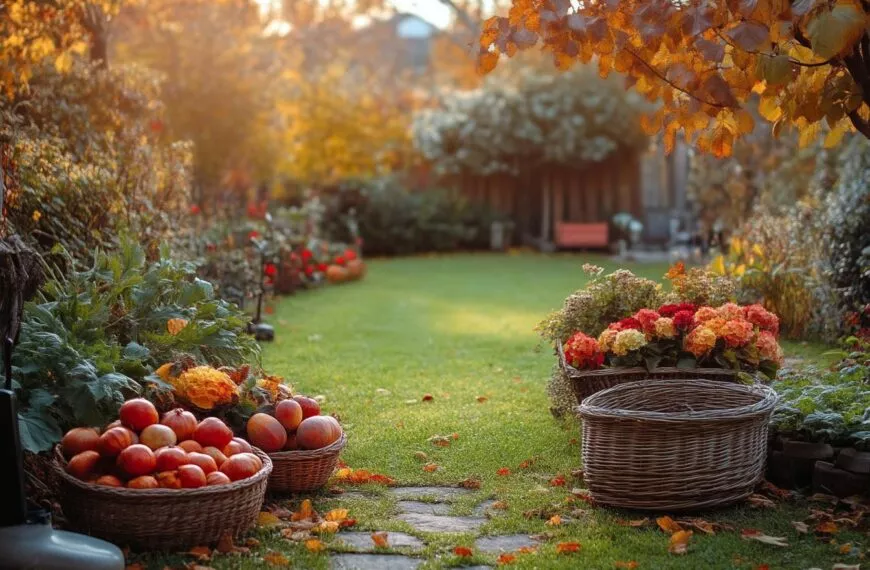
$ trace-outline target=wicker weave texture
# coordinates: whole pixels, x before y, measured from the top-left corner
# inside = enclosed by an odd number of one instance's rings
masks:
[[[763,385],[748,386],[696,379],[670,379],[617,385],[587,398],[577,409],[582,421],[582,458],[586,482],[596,501],[613,506],[646,510],[688,510],[734,503],[750,495],[763,476],[768,434],[768,423],[776,402],[776,392]]]
[[[579,404],[583,403],[584,399],[600,391],[625,383],[645,380],[681,378],[690,379],[704,379],[735,383],[739,381],[737,371],[727,369],[707,368],[686,369],[673,367],[659,367],[650,371],[643,367],[621,368],[613,368],[594,370],[580,370],[568,364],[561,344],[556,343],[560,365],[570,380],[572,388]]]
[[[296,493],[312,491],[323,487],[336,469],[340,454],[346,444],[347,437],[343,433],[339,440],[328,446],[317,450],[299,450],[279,452],[270,454],[273,466],[272,474],[269,478],[268,488],[270,492],[285,493]]]
[[[61,480],[60,501],[64,514],[72,529],[105,539],[116,544],[143,550],[175,550],[216,543],[227,532],[236,537],[253,526],[262,507],[272,463],[269,457],[258,448],[253,449],[263,463],[263,467],[255,476],[228,484],[191,489],[131,489],[100,486],[79,480],[64,472],[65,462],[58,446],[55,452],[55,468]]]

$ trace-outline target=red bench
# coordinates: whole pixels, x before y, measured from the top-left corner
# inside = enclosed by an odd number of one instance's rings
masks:
[[[608,225],[605,221],[604,223],[557,223],[555,240],[557,247],[568,248],[606,248],[609,244]]]

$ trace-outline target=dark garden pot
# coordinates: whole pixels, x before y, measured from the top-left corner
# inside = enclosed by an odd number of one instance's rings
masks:
[[[835,463],[835,467],[857,474],[866,475],[870,475],[870,452],[858,451],[853,448],[844,448],[837,456]]]
[[[783,442],[783,446],[782,450],[785,455],[794,459],[821,460],[825,461],[834,458],[834,449],[830,444],[824,443],[807,442],[788,440]]]
[[[817,461],[815,465],[813,476],[813,491],[815,492],[833,495],[841,498],[855,495],[866,494],[870,487],[870,475],[853,473],[836,467],[831,462]]]

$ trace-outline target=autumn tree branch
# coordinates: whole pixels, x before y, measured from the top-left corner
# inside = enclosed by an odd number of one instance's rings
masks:
[[[674,89],[692,98],[701,103],[719,108],[729,108],[729,105],[708,101],[685,89],[677,85],[671,81],[654,67],[631,49],[625,48],[625,50],[652,72],[656,77]]]

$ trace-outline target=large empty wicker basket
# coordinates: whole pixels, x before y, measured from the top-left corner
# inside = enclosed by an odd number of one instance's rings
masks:
[[[680,380],[654,380],[621,384],[587,397],[577,409],[582,421],[582,458],[586,482],[595,500],[607,505],[647,510],[688,510],[734,503],[748,497],[763,476],[769,420],[776,402],[776,392],[763,385],[748,386],[705,380],[684,379]]]

